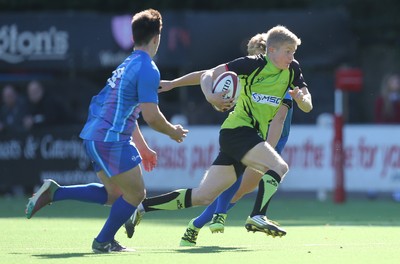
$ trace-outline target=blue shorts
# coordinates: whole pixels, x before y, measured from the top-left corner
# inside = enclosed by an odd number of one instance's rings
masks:
[[[135,167],[140,164],[142,160],[140,155],[136,147],[129,141],[110,142],[106,142],[87,140],[83,140],[83,144],[85,148],[86,152],[91,160],[94,169],[96,173],[103,170],[108,177],[120,174],[129,170]]]

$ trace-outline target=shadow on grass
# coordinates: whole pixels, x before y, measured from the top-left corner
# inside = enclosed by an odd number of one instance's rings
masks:
[[[250,249],[242,247],[231,247],[209,246],[205,246],[203,247],[190,247],[178,249],[159,250],[155,250],[146,253],[152,254],[155,253],[169,253],[174,254],[179,253],[202,254],[218,253],[227,252],[247,252],[254,251],[254,249]],[[34,254],[31,256],[40,259],[66,259],[71,258],[92,257],[96,257],[113,256],[111,257],[120,256],[124,256],[128,254],[134,255],[139,253],[143,253],[145,252],[136,251],[134,252],[112,253],[108,254],[84,253],[69,253],[47,254]]]
[[[65,259],[72,258],[93,257],[108,257],[106,256],[115,257],[119,256],[122,257],[128,255],[134,255],[138,253],[138,251],[135,251],[131,252],[118,252],[106,253],[100,254],[91,252],[79,253],[64,253],[44,254],[33,254],[32,257],[35,257],[39,259]]]
[[[73,258],[77,258],[91,256],[96,255],[93,253],[61,253],[57,254],[35,254],[31,256],[34,257],[42,259],[62,259]]]
[[[200,254],[207,253],[212,253],[231,252],[246,252],[255,251],[252,249],[250,249],[242,247],[229,247],[211,246],[205,246],[201,247],[189,247],[185,248],[177,249],[174,251],[181,253],[196,253]]]

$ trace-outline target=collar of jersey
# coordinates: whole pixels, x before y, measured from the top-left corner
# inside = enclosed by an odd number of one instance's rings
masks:
[[[265,56],[265,60],[267,61],[266,68],[269,73],[273,74],[277,74],[281,72],[282,70],[275,66],[271,60],[266,54]]]
[[[133,54],[137,54],[144,55],[151,59],[149,54],[146,52],[142,50],[135,50],[134,49]]]

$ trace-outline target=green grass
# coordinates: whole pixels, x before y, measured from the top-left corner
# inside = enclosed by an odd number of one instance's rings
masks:
[[[91,253],[91,242],[101,228],[109,212],[108,207],[75,202],[60,202],[45,208],[28,221],[24,216],[25,199],[0,199],[0,263],[113,263],[117,264],[128,263],[184,263],[188,264],[229,263],[249,264],[254,263],[300,263],[339,264],[356,263],[400,263],[400,204],[387,200],[349,200],[346,204],[339,205],[329,202],[319,202],[309,199],[276,198],[271,205],[270,212],[271,218],[280,222],[287,230],[287,236],[282,238],[272,238],[260,233],[249,233],[244,229],[243,224],[252,207],[253,199],[244,199],[229,213],[225,234],[212,234],[206,226],[200,233],[197,246],[193,248],[180,248],[179,242],[189,220],[201,212],[202,208],[195,208],[172,212],[154,212],[146,214],[132,239],[127,239],[122,229],[118,232],[116,239],[124,245],[137,249],[134,253],[117,253],[101,255]]]

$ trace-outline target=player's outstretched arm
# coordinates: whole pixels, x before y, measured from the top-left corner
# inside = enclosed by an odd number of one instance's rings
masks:
[[[296,102],[298,106],[302,111],[307,113],[310,112],[313,108],[312,99],[311,95],[308,90],[307,87],[304,87],[300,89],[297,87],[296,86],[293,90],[289,90],[289,92],[291,96]]]
[[[198,71],[192,72],[183,76],[170,81],[166,80],[161,80],[160,83],[160,87],[158,91],[159,93],[169,91],[175,88],[184,86],[188,86],[199,85],[201,76],[205,71],[206,70],[201,70],[203,71]]]
[[[189,131],[185,129],[180,125],[174,125],[169,122],[162,113],[159,108],[157,104],[153,103],[141,103],[142,114],[143,118],[148,125],[153,129],[161,133],[168,135],[172,139],[179,143],[183,142],[184,139]]]

